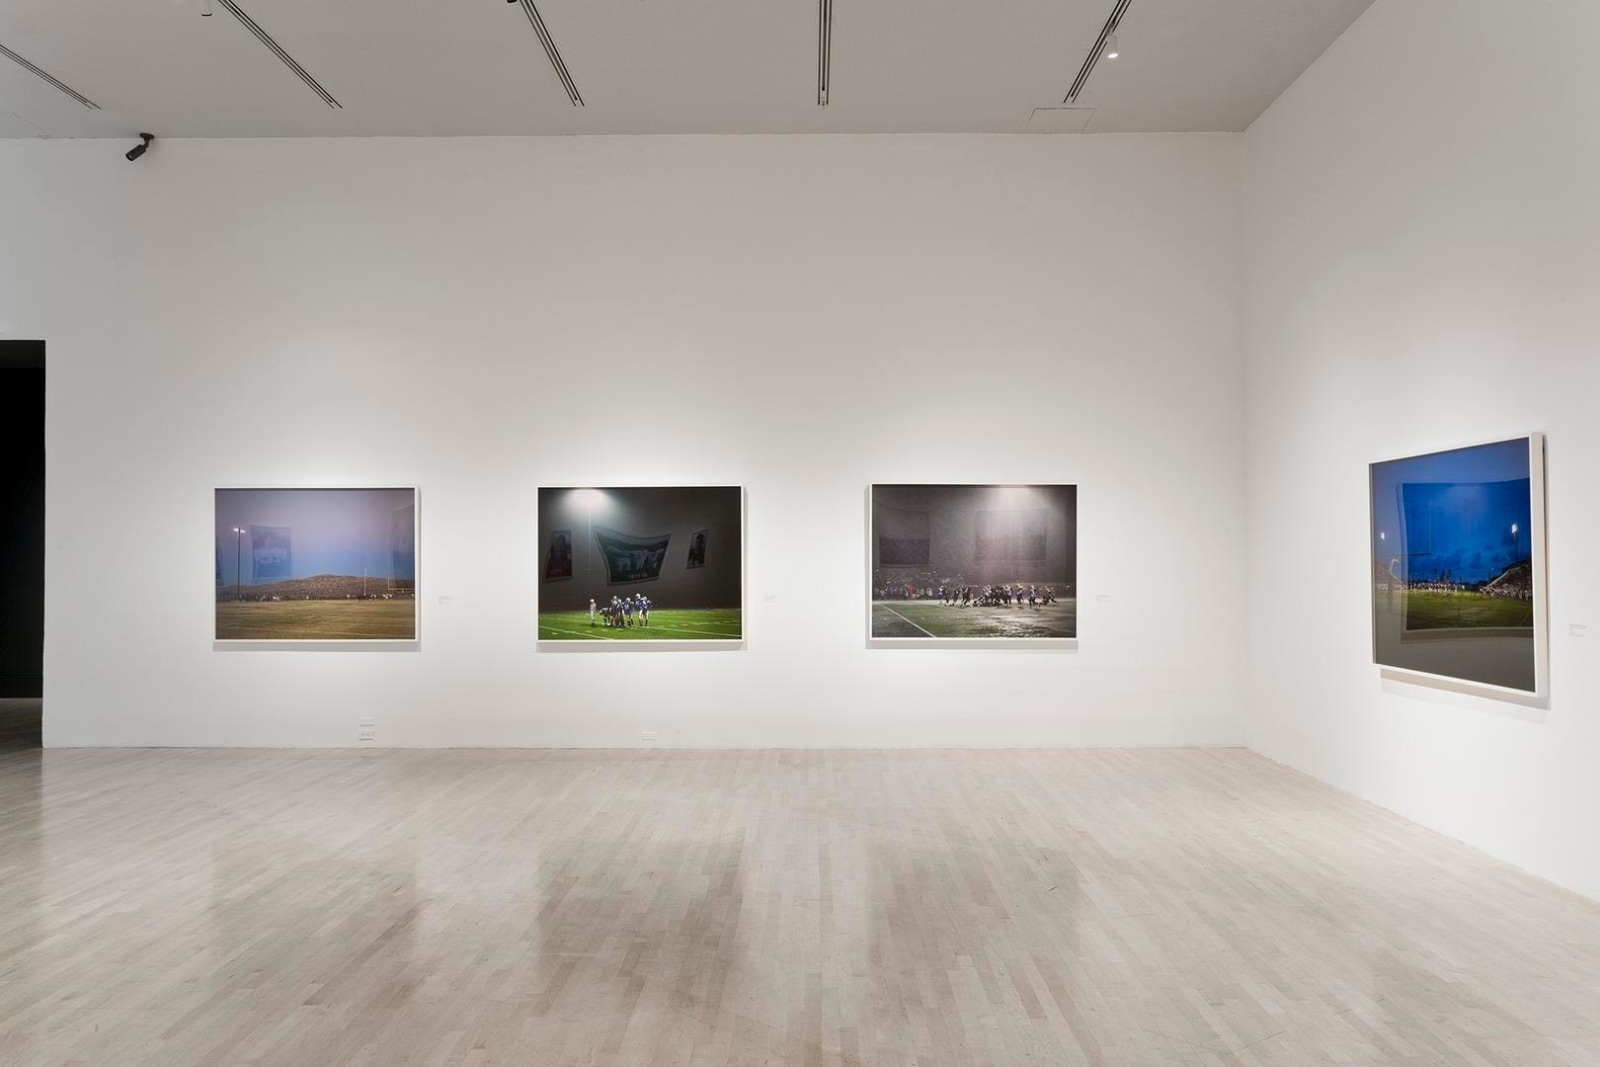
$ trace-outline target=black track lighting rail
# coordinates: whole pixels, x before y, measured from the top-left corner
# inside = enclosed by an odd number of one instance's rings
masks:
[[[223,7],[263,45],[321,98],[330,108],[342,110],[342,104],[302,66],[234,0],[215,0]]]
[[[0,44],[0,53],[12,60],[25,69],[46,82],[59,91],[73,99],[86,108],[100,111],[100,106],[33,63],[3,44]]]
[[[818,0],[818,49],[817,72],[817,106],[828,106],[831,71],[831,43],[833,23],[833,0]]]
[[[539,10],[533,0],[507,0],[519,3],[531,26],[538,37],[550,63],[574,107],[585,107],[585,102]]]
[[[1115,7],[1106,21],[1084,61],[1063,102],[1067,104],[1073,104],[1086,86],[1105,50],[1108,40],[1116,31],[1133,0],[1117,0]]]

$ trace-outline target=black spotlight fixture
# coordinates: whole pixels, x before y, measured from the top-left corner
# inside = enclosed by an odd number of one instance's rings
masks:
[[[154,135],[147,133],[139,133],[142,143],[125,152],[125,156],[128,161],[136,161],[144,155],[155,138]]]

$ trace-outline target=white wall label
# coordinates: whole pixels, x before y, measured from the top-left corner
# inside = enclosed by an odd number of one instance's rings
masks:
[[[1569,625],[1569,633],[1572,638],[1585,638],[1587,635],[1588,624],[1573,623]]]
[[[1104,604],[1110,603],[1112,599],[1111,595],[1107,594],[1100,594],[1095,597],[1097,603]]]
[[[441,595],[436,599],[439,606],[448,606],[454,604],[454,597],[450,595]]]
[[[779,599],[777,595],[771,594],[767,594],[762,597],[763,603],[776,603]]]

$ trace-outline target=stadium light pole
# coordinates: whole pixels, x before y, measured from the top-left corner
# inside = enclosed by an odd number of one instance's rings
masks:
[[[1520,545],[1519,524],[1513,523],[1511,526],[1511,530],[1514,540],[1514,558],[1513,563],[1520,562]]]
[[[234,531],[236,535],[236,602],[242,600],[242,543],[243,529],[235,526]]]

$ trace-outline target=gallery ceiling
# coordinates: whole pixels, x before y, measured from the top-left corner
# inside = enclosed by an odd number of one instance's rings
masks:
[[[1118,60],[1099,63],[1070,113],[1057,110],[1119,0],[211,0],[7,0],[0,12],[0,76],[0,137],[121,137],[145,130],[167,137],[585,134],[589,133],[1050,132],[1237,131],[1245,128],[1370,5],[1371,0],[1132,0],[1120,24]],[[818,105],[820,14],[831,17],[827,107]],[[86,106],[23,65],[20,58],[99,107]],[[292,61],[324,89],[326,99],[290,67]],[[570,81],[560,78],[545,41],[562,60]]]

